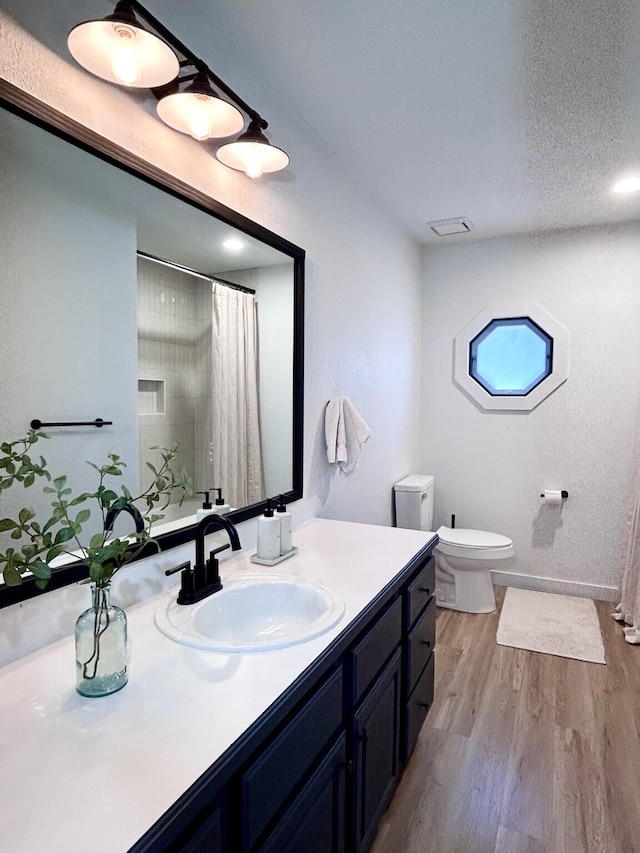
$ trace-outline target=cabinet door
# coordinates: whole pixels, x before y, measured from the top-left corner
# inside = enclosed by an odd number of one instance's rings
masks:
[[[212,792],[205,784],[195,796],[179,807],[171,807],[163,817],[140,839],[130,848],[129,853],[223,853],[235,849],[232,836],[233,827],[231,819],[232,805],[229,788],[225,786]]]
[[[401,654],[399,648],[378,677],[371,690],[354,715],[354,744],[355,748],[354,777],[355,833],[354,848],[357,852],[367,850],[373,839],[379,821],[390,800],[399,777],[400,676]]]
[[[342,669],[338,668],[286,723],[281,731],[241,775],[242,841],[242,851],[252,851],[276,816],[299,788],[304,779],[343,724],[343,692]]]
[[[176,853],[217,853],[224,849],[222,827],[222,813],[220,808],[215,808],[186,841],[175,848]]]
[[[258,849],[259,853],[332,853],[345,853],[345,789],[346,767],[346,737],[343,733],[291,804],[282,815],[275,830]]]

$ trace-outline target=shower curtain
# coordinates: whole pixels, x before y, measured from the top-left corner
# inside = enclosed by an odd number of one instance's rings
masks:
[[[628,643],[640,644],[640,408],[639,408],[634,449],[633,467],[634,475],[631,491],[623,560],[623,568],[621,600],[613,614],[613,618],[624,623],[624,638]]]
[[[258,390],[256,304],[254,295],[213,282],[212,287],[212,459],[216,482],[214,486],[223,488],[223,495],[233,507],[243,507],[264,499],[263,472],[259,417]]]

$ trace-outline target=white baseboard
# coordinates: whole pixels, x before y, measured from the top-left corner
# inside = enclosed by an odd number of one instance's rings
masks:
[[[498,571],[491,571],[494,584],[540,591],[614,602],[618,602],[620,598],[620,591],[618,587],[585,583],[537,576],[530,576],[512,572]]]

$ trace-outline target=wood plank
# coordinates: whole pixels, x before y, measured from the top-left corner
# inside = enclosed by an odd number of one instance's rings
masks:
[[[547,842],[554,838],[554,823],[549,819],[553,811],[553,787],[547,784],[549,768],[553,766],[554,756],[555,704],[555,659],[548,655],[538,654],[524,657],[528,665],[524,668],[522,687],[512,736],[502,812],[500,820],[503,825],[543,842]]]
[[[556,732],[556,758],[553,784],[556,836],[554,849],[559,853],[601,853],[618,850],[606,807],[606,798],[602,796],[603,783],[598,755],[599,745],[590,743],[579,731],[557,727]]]
[[[494,853],[555,853],[552,849],[543,844],[539,839],[530,837],[509,828],[501,827],[499,829]]]

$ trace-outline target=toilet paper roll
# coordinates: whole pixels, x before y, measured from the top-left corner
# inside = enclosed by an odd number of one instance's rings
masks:
[[[545,505],[553,506],[557,506],[562,505],[563,499],[561,490],[545,490],[542,494],[542,498]]]

